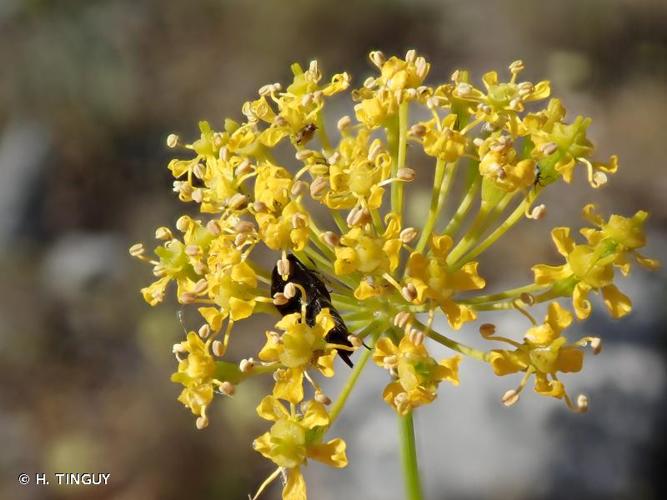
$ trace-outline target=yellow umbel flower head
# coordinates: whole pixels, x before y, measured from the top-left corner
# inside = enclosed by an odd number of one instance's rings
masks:
[[[159,227],[154,258],[138,243],[129,248],[131,255],[152,265],[155,280],[140,291],[150,306],[163,302],[170,282],[175,282],[178,304],[199,312],[185,317],[200,324],[173,348],[179,365],[171,379],[184,386],[178,400],[195,415],[198,429],[208,425],[207,410],[217,396],[232,396],[249,377],[272,377],[267,392],[257,412],[274,425],[254,443],[257,450],[279,467],[259,490],[281,474],[285,482],[283,498],[305,500],[306,486],[300,469],[310,457],[338,468],[347,464],[344,441],[323,439],[342,410],[368,359],[388,370],[392,379],[380,395],[399,415],[407,464],[417,476],[411,413],[434,400],[443,379],[458,385],[458,367],[464,356],[490,365],[497,376],[524,372],[522,383],[502,398],[511,405],[533,375],[537,393],[561,399],[577,411],[586,409],[586,398],[571,401],[558,375],[581,371],[585,344],[599,352],[600,340],[590,336],[570,344],[563,334],[574,318],[554,300],[568,297],[579,320],[591,316],[590,292],[599,293],[614,319],[630,313],[631,300],[616,287],[617,269],[626,276],[634,262],[653,270],[659,263],[639,253],[646,244],[646,211],[603,219],[589,203],[583,213],[592,226],[581,230],[584,239],[576,241],[569,226],[552,228],[551,237],[564,261],[557,265],[533,265],[534,281],[505,291],[493,287],[499,282],[510,282],[520,275],[519,264],[486,253],[518,223],[537,224],[547,213],[547,205],[537,202],[545,190],[564,190],[577,179],[576,165],[583,165],[589,186],[600,189],[618,169],[618,157],[599,163],[587,133],[592,119],[580,115],[570,120],[548,81],[529,82],[519,79],[525,64],[515,60],[505,72],[489,71],[477,78],[465,69],[456,69],[446,81],[429,82],[431,63],[411,49],[402,57],[370,52],[374,75],[357,82],[345,71],[326,78],[317,61],[292,65],[290,82],[263,84],[233,118],[225,118],[219,126],[201,121],[196,139],[189,143],[170,133],[166,144],[177,153],[168,165],[177,198],[190,207],[172,228]],[[487,341],[509,343],[509,349],[473,348],[461,342],[455,330],[487,314],[519,314],[532,322],[521,341],[495,335],[492,322],[479,328]],[[262,314],[281,316],[259,350],[241,358],[235,344],[239,336],[247,338],[238,348],[254,344],[250,338],[262,334],[250,319]],[[336,376],[349,379],[335,398],[325,396],[318,379]],[[427,211],[415,215],[422,193],[412,181],[432,185]],[[439,363],[428,352],[434,342],[455,353]],[[547,318],[538,326],[529,308],[548,304]],[[352,368],[336,368],[337,356]],[[349,113],[332,117],[339,108]]]

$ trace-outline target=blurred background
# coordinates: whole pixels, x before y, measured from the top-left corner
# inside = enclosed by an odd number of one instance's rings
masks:
[[[171,191],[165,138],[170,131],[193,139],[200,118],[220,127],[225,116],[240,118],[240,106],[264,83],[288,80],[290,63],[318,58],[325,72],[348,70],[358,86],[372,71],[365,55],[373,48],[403,55],[408,47],[417,49],[433,63],[431,80],[444,79],[457,67],[467,67],[477,76],[521,58],[526,64],[526,80],[552,79],[554,94],[563,98],[571,119],[579,113],[594,117],[591,133],[601,158],[618,152],[622,169],[603,190],[593,192],[579,176],[576,189],[553,188],[546,223],[517,227],[480,267],[484,276],[516,268],[508,285],[525,283],[531,263],[556,260],[548,235],[549,227],[566,221],[578,225],[580,206],[591,200],[625,214],[650,209],[648,255],[665,260],[667,244],[667,180],[665,169],[667,117],[667,5],[663,0],[459,1],[417,0],[315,1],[311,0],[179,1],[149,0],[0,0],[0,448],[0,499],[247,499],[273,467],[250,449],[250,442],[266,428],[253,412],[263,387],[248,385],[234,398],[213,405],[210,428],[196,432],[192,415],[175,400],[180,388],[168,380],[175,367],[170,345],[183,336],[173,301],[155,309],[145,305],[137,291],[151,279],[150,269],[128,258],[127,247],[136,241],[151,242],[154,227],[172,224],[184,210]],[[570,414],[559,402],[528,394],[511,410],[499,405],[499,396],[517,381],[494,378],[486,366],[465,362],[459,388],[442,387],[439,400],[418,414],[420,450],[428,499],[665,498],[666,274],[639,271],[620,285],[637,304],[631,317],[614,323],[598,306],[592,320],[571,334],[601,334],[605,343],[604,355],[587,359],[586,369],[567,384],[572,393],[587,392],[592,402],[587,416]],[[370,366],[333,432],[347,440],[350,467],[338,471],[312,464],[306,471],[311,499],[401,499],[402,493],[394,416],[380,399],[385,373]],[[108,487],[18,486],[19,472],[111,472]],[[525,321],[504,318],[503,328],[521,332]],[[476,324],[457,336],[474,344]],[[278,498],[275,488],[265,498]]]

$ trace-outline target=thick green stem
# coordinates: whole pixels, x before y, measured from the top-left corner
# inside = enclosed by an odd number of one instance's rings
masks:
[[[399,416],[400,441],[402,465],[405,483],[406,499],[411,500],[423,500],[423,494],[420,479],[415,438],[412,411],[403,416]]]

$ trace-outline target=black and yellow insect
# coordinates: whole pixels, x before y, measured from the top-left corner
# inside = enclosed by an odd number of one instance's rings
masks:
[[[286,258],[290,261],[289,274],[285,281],[275,266],[272,272],[271,285],[271,296],[283,291],[287,282],[292,282],[301,286],[306,292],[306,322],[309,326],[313,326],[319,312],[327,307],[335,325],[327,334],[326,341],[331,343],[353,347],[348,338],[350,334],[342,318],[333,305],[329,291],[316,272],[305,266],[296,256],[289,254]],[[283,316],[301,311],[302,303],[301,291],[297,291],[296,295],[283,304],[275,306]],[[338,354],[348,366],[352,367],[353,363],[350,359],[350,351],[339,349]]]

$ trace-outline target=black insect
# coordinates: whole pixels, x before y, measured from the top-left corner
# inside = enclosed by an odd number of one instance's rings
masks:
[[[330,293],[325,285],[316,272],[306,267],[296,256],[289,254],[286,258],[290,261],[288,280],[283,279],[276,266],[272,271],[271,296],[283,291],[286,284],[292,282],[303,287],[307,295],[306,316],[306,322],[309,326],[313,326],[319,312],[327,307],[335,325],[327,334],[326,341],[332,343],[353,347],[348,338],[350,334],[341,316],[332,304]],[[283,316],[301,311],[302,303],[301,291],[297,291],[296,295],[285,304],[275,306]],[[352,367],[353,363],[350,359],[351,351],[339,349],[338,354],[348,366]]]
[[[305,144],[310,141],[313,137],[317,128],[316,124],[309,123],[302,128],[296,135],[296,144],[301,146]]]

